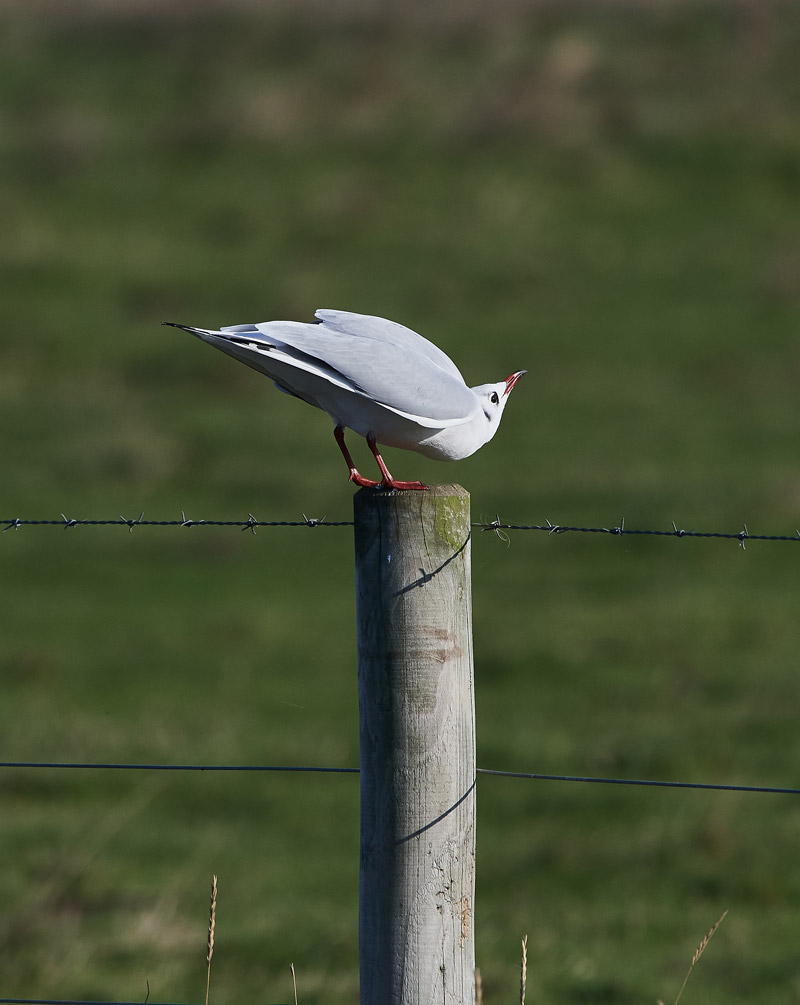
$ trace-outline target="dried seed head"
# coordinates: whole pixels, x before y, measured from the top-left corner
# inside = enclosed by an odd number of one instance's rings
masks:
[[[214,946],[215,923],[217,892],[217,876],[214,874],[212,882],[208,932],[207,955],[207,963],[210,965],[213,956]]]

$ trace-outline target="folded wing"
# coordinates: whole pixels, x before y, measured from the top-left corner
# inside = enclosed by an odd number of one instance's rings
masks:
[[[287,321],[275,321],[252,325],[237,325],[220,329],[215,345],[226,339],[234,355],[270,376],[270,359],[291,366],[379,404],[422,425],[434,427],[457,425],[470,420],[477,406],[475,398],[449,357],[427,340],[401,325],[380,318],[344,312],[322,310],[317,312],[320,323],[307,324]],[[281,383],[292,389],[285,377],[286,369],[282,367]]]

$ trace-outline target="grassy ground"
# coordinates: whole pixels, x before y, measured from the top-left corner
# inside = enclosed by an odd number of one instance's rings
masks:
[[[266,380],[158,322],[209,325],[310,315],[326,305],[396,317],[439,342],[475,384],[527,367],[492,446],[454,467],[388,452],[396,476],[460,482],[471,490],[475,518],[627,526],[794,533],[800,502],[797,462],[800,288],[797,8],[775,4],[689,5],[546,5],[478,18],[419,21],[249,11],[98,18],[4,10],[0,27],[0,258],[5,336],[0,351],[0,517],[149,517],[350,519],[351,493],[326,417],[274,393]],[[357,765],[352,550],[349,530],[233,530],[24,529],[0,536],[0,717],[3,759]],[[293,961],[303,1004],[357,999],[357,781],[355,777],[2,771],[0,778],[2,996],[143,1000],[202,1001],[209,878],[220,875],[212,1002],[289,1001]],[[797,554],[794,545],[517,533],[508,547],[488,533],[473,542],[479,764],[512,770],[797,785]],[[615,1003],[673,1000],[700,937],[730,909],[681,1001],[800,1001],[798,809],[793,798],[482,779],[479,783],[477,945],[487,1004],[515,999],[520,935],[529,933],[528,1001]]]

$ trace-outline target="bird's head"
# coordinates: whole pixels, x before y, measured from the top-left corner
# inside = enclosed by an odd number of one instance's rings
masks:
[[[509,375],[504,381],[476,386],[471,389],[477,398],[483,413],[483,420],[478,419],[484,427],[485,437],[482,442],[488,442],[496,432],[511,391],[519,380],[528,371],[520,370]]]

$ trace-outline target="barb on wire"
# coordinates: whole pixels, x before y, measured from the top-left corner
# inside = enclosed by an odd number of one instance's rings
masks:
[[[324,516],[321,518],[311,518],[307,517],[305,513],[303,513],[303,520],[309,527],[313,527],[321,525],[325,522],[326,517]]]
[[[481,532],[488,531],[493,531],[498,539],[509,545],[511,540],[503,528],[498,514],[495,519],[488,524],[480,523],[476,523],[472,524],[473,527],[480,528]]]
[[[138,520],[132,520],[128,519],[121,515],[120,518],[121,521],[128,526],[129,533],[132,533],[133,527],[137,525],[142,523],[144,516],[143,510]]]

